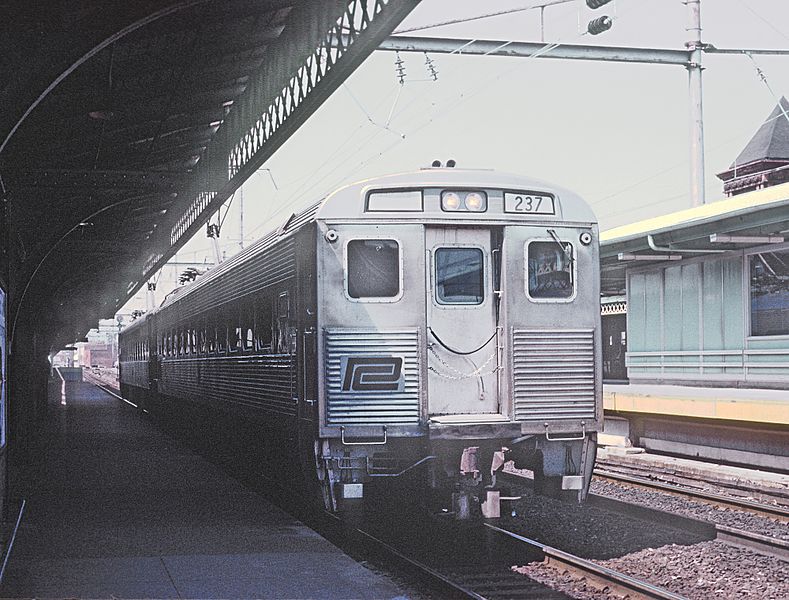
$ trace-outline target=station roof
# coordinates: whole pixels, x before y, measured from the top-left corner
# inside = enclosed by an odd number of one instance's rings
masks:
[[[625,269],[632,266],[659,263],[694,256],[712,255],[724,251],[741,250],[778,242],[782,238],[789,241],[789,183],[744,194],[608,230],[601,233],[602,291],[604,295],[615,295],[623,293],[625,286]]]
[[[25,313],[47,339],[59,332],[59,344],[79,338],[102,317],[111,317],[216,211],[321,104],[420,1],[352,0],[140,0],[74,1],[56,0],[46,3],[13,3],[0,25],[0,72],[8,75],[0,83],[0,188],[6,211],[0,217],[0,278],[9,289],[12,327]]]

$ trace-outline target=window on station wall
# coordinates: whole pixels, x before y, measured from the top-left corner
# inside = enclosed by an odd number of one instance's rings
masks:
[[[761,253],[750,256],[751,336],[789,335],[789,250]]]

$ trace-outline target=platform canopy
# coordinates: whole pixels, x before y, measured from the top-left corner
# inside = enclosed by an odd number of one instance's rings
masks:
[[[45,343],[58,344],[79,338],[102,317],[110,317],[195,233],[230,195],[293,133],[406,16],[420,0],[147,0],[18,2],[4,11],[0,43],[0,174],[4,207],[0,248],[10,301],[9,321],[12,331],[20,318],[28,318]]]
[[[615,296],[625,292],[625,268],[639,265],[652,264],[714,254],[732,250],[741,250],[789,241],[789,182],[692,208],[618,227],[601,233],[601,289],[604,296]]]

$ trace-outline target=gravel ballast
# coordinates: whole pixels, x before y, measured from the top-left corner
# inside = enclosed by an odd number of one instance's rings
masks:
[[[653,549],[645,549],[619,558],[594,562],[651,583],[693,600],[752,598],[762,600],[784,600],[789,597],[789,566],[779,559],[760,555],[747,550],[715,541],[710,541],[687,546],[669,545]],[[580,599],[606,599],[615,600],[623,597],[608,590],[601,590],[583,578],[548,564],[535,563],[517,567],[517,571]]]
[[[696,500],[658,491],[651,490],[640,487],[593,479],[591,489],[593,493],[610,498],[641,505],[651,508],[750,532],[789,541],[789,525],[776,518],[761,516],[751,512],[713,505],[700,500]]]

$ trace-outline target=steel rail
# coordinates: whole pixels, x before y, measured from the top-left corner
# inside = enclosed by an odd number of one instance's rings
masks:
[[[346,538],[351,537],[350,541],[363,546],[368,552],[375,551],[382,551],[390,557],[402,563],[410,569],[414,569],[438,591],[449,594],[448,597],[456,598],[461,597],[476,600],[486,600],[486,598],[450,579],[431,567],[404,554],[389,544],[375,536],[357,527],[342,528],[343,520],[337,515],[328,511],[324,511],[325,520],[341,528],[335,535],[340,535]]]
[[[685,598],[666,589],[603,566],[588,560],[541,543],[537,541],[485,522],[486,527],[501,534],[517,540],[541,551],[550,562],[554,562],[566,569],[577,573],[588,579],[592,579],[599,583],[614,589],[615,592],[627,594],[631,597],[654,599],[667,600],[681,600]]]
[[[589,501],[608,511],[620,512],[638,519],[650,520],[663,525],[669,522],[674,526],[685,531],[695,531],[700,534],[716,540],[748,549],[789,562],[789,541],[774,537],[755,533],[668,511],[594,493],[589,493]],[[522,480],[532,481],[518,474],[506,471],[503,475]],[[681,487],[675,492],[680,495],[686,495]],[[666,520],[667,516],[671,516],[671,520]],[[673,493],[675,486],[670,486]],[[636,485],[642,485],[639,480]],[[652,487],[651,484],[643,487]],[[648,484],[654,483],[647,480]]]
[[[754,550],[761,554],[765,554],[773,556],[785,562],[789,562],[789,542],[785,540],[728,527],[721,525],[715,525],[717,537],[715,538],[720,541],[749,549]]]
[[[598,477],[631,484],[695,498],[752,512],[789,519],[789,508],[776,505],[771,505],[732,497],[720,494],[687,488],[682,486],[663,482],[659,482],[639,477],[617,473],[599,469],[594,469],[594,474]]]

